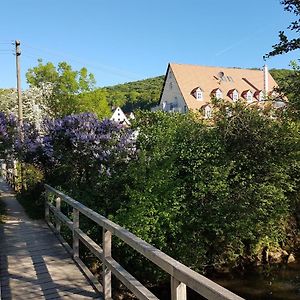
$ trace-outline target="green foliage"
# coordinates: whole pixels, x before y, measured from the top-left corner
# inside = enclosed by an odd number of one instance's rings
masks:
[[[115,107],[120,106],[126,112],[130,112],[137,109],[150,110],[150,108],[158,104],[164,80],[164,76],[158,76],[160,77],[151,78],[143,80],[121,84],[110,87],[106,87],[105,89],[107,92],[107,98],[111,106]]]
[[[286,81],[288,77],[292,74],[293,74],[293,70],[287,69],[270,69],[269,71],[272,76],[276,82],[277,82],[279,86],[282,86]]]
[[[266,57],[270,57],[278,55],[299,49],[300,47],[300,38],[296,37],[288,38],[284,31],[280,31],[279,34],[279,43],[273,45],[273,50],[266,54]],[[282,0],[280,4],[284,5],[284,10],[285,10],[294,14],[295,16],[299,17],[300,13],[300,9],[299,0]],[[298,19],[290,23],[287,29],[288,29],[293,32],[298,33],[299,33],[300,29],[300,20]]]
[[[77,112],[82,113],[87,112],[91,112],[95,114],[100,120],[111,116],[111,110],[106,99],[107,94],[104,90],[98,89],[97,90],[80,94],[77,98]]]
[[[287,112],[289,116],[290,117],[295,120],[299,120],[300,112],[300,84],[299,86],[300,80],[300,68],[296,62],[292,62],[293,71],[292,69],[285,77],[284,75],[281,81],[280,79],[280,83],[278,91],[280,93],[280,97],[284,99],[288,98],[287,99]]]
[[[300,28],[300,22],[299,18],[300,12],[300,6],[298,0],[282,0],[281,3],[286,11],[293,13],[298,19],[294,21],[287,28],[297,36],[295,37],[288,38],[284,31],[279,31],[279,40],[280,40],[278,44],[273,45],[273,50],[268,53],[265,57],[270,57],[283,54],[292,51],[296,50],[300,48],[300,40],[299,36]],[[293,72],[285,75],[281,71],[279,76],[280,78],[280,87],[279,91],[282,99],[286,100],[286,95],[288,98],[288,110],[289,116],[295,119],[299,120],[300,110],[299,85],[299,79],[300,69],[296,62],[292,62]]]
[[[52,94],[49,99],[48,104],[54,116],[62,116],[82,111],[82,109],[86,110],[88,108],[92,108],[90,104],[85,108],[82,102],[82,97],[78,100],[78,96],[82,93],[88,93],[94,89],[95,81],[93,74],[89,73],[86,68],[82,68],[78,71],[74,71],[68,63],[64,62],[60,62],[57,67],[51,62],[44,64],[42,60],[40,59],[37,66],[30,69],[26,74],[27,82],[32,86],[41,88],[46,84],[51,84],[52,88]],[[103,103],[104,99],[102,99],[98,104]],[[79,108],[78,106],[78,102],[79,100]]]
[[[18,200],[24,208],[29,217],[33,219],[40,219],[44,217],[44,186],[43,188],[44,177],[43,173],[36,167],[32,165],[28,164],[23,164],[23,168],[22,172],[23,176],[23,184],[26,188],[21,190],[17,194],[17,198]],[[19,172],[21,172],[20,165],[19,167]]]
[[[6,211],[6,207],[4,203],[4,201],[3,203],[0,197],[0,224],[4,223],[5,219]]]
[[[250,109],[241,104],[231,107],[230,117],[221,103],[212,128],[193,115],[154,113],[141,113],[138,117],[137,125],[139,129],[138,148],[138,159],[131,162],[126,173],[128,180],[126,191],[126,200],[113,219],[158,248],[197,270],[203,271],[205,267],[226,264],[238,264],[240,257],[257,255],[259,251],[257,245],[263,241],[267,240],[277,246],[286,239],[287,219],[296,208],[290,194],[296,195],[299,174],[296,181],[291,175],[291,166],[299,164],[299,140],[299,130],[292,124],[272,119],[255,109]],[[139,264],[135,254],[129,251],[131,259],[127,263],[135,266]],[[143,264],[142,271],[146,272]]]

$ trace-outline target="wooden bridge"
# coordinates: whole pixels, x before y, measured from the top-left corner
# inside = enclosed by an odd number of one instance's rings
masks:
[[[0,225],[0,269],[1,299],[112,299],[112,289],[111,280],[112,274],[119,280],[139,299],[158,299],[155,295],[122,267],[112,256],[112,235],[114,235],[170,275],[171,293],[171,300],[187,300],[187,287],[188,287],[207,299],[220,300],[238,300],[242,298],[192,270],[144,241],[125,229],[102,216],[75,200],[50,186],[46,185],[45,222],[39,222],[28,219],[23,210],[17,202],[8,186],[1,179],[0,184],[1,197],[7,206],[8,218],[4,225]],[[80,258],[79,253],[79,244],[83,245],[97,258],[102,262],[103,267],[101,285]],[[80,228],[80,213],[102,227],[102,242],[101,247],[84,232]],[[72,248],[65,242],[60,233],[62,224],[69,228],[72,235]],[[5,170],[5,176],[12,186],[16,186],[13,171]],[[67,204],[72,211],[71,217],[64,214],[61,209],[62,203]]]

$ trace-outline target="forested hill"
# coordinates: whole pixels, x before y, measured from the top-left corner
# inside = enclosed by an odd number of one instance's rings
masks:
[[[145,110],[150,110],[150,108],[158,104],[164,80],[164,75],[156,77],[138,81],[130,82],[109,87],[104,87],[107,92],[107,99],[111,106],[120,106],[126,112],[132,111],[139,108]]]
[[[107,91],[107,99],[111,106],[115,107],[120,106],[125,112],[129,112],[139,108],[145,110],[150,110],[150,108],[158,104],[163,85],[164,80],[164,76],[160,76],[143,80],[142,80],[103,88]],[[277,82],[280,86],[280,82],[286,81],[287,76],[293,72],[292,70],[282,69],[271,69],[270,72],[273,77]]]
[[[270,69],[269,71],[272,76],[274,79],[279,85],[280,87],[280,84],[287,80],[287,77],[293,73],[295,71],[288,69]]]

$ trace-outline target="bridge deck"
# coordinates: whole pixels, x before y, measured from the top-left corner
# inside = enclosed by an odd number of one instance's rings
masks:
[[[5,223],[0,226],[0,299],[90,299],[99,298],[99,294],[93,289],[90,283],[77,266],[60,242],[44,222],[40,221],[34,221],[28,218],[23,209],[17,201],[6,184],[0,178],[0,194],[1,200],[5,202],[7,209],[7,219]]]

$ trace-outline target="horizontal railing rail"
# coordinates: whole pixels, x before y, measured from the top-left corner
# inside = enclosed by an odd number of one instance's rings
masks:
[[[61,192],[46,184],[45,187],[46,191],[45,216],[47,223],[59,234],[62,222],[73,232],[73,242],[72,253],[75,261],[83,264],[79,257],[79,241],[87,247],[96,257],[102,261],[103,269],[102,277],[103,295],[105,300],[112,298],[111,277],[112,273],[130,290],[140,299],[159,299],[128,272],[113,258],[111,253],[112,239],[113,234],[171,276],[171,300],[185,300],[187,296],[186,288],[187,286],[202,296],[208,299],[221,300],[241,300],[242,298],[189,268],[133,234],[127,230]],[[95,242],[85,233],[80,229],[79,222],[79,214],[81,213],[102,227],[102,247]],[[62,213],[61,208],[61,201],[63,201],[73,208],[73,215],[72,220]],[[56,196],[55,206],[49,202],[49,194],[52,194]],[[55,221],[55,227],[50,220],[50,213],[53,214]]]

